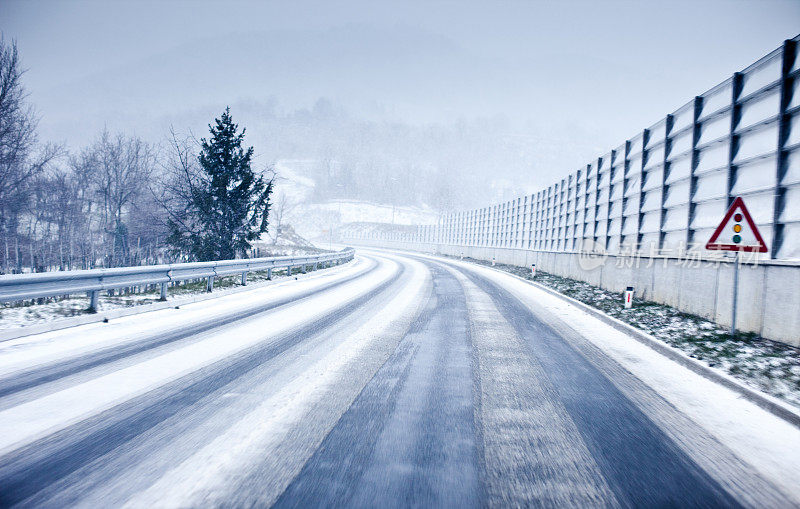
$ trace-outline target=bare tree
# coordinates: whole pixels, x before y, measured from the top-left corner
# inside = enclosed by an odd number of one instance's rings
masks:
[[[285,226],[287,218],[296,209],[299,204],[296,200],[289,198],[285,193],[281,193],[273,206],[271,213],[272,225],[274,228],[274,235],[272,235],[272,243],[276,245],[282,233],[282,226]]]
[[[16,42],[6,45],[5,41],[0,38],[0,197],[6,197],[13,189],[18,187],[33,174],[33,170],[26,163],[36,141],[36,119],[32,108],[26,104],[26,93],[21,82],[23,71],[20,66]]]
[[[130,262],[130,251],[127,218],[133,212],[130,207],[147,188],[149,179],[155,165],[154,152],[148,144],[135,137],[127,137],[122,134],[111,135],[105,129],[91,149],[90,161],[95,167],[93,177],[102,206],[101,217],[104,232],[110,240],[106,245],[106,256],[110,258],[109,264],[113,266]]]
[[[161,207],[164,212],[160,226],[166,228],[170,221],[180,226],[184,231],[191,232],[199,231],[200,225],[196,223],[191,204],[197,188],[202,178],[197,160],[197,154],[199,150],[199,142],[191,135],[182,135],[178,133],[171,127],[166,142],[166,148],[159,158],[159,173],[150,186],[151,196]],[[187,253],[178,253],[173,250],[173,254],[182,256]]]
[[[0,230],[3,234],[5,271],[9,270],[11,244],[15,252],[17,270],[21,269],[20,243],[19,232],[22,212],[28,204],[31,180],[35,176],[39,175],[48,164],[62,153],[61,148],[55,145],[46,145],[38,148],[36,134],[37,120],[33,109],[26,101],[27,96],[21,81],[24,71],[20,65],[16,42],[7,43],[0,37]],[[31,244],[30,253],[34,252]]]
[[[80,153],[70,158],[71,175],[75,185],[77,205],[79,209],[80,224],[73,225],[76,232],[80,232],[81,240],[77,247],[81,261],[81,267],[85,269],[93,268],[97,262],[96,253],[98,240],[95,234],[97,220],[96,211],[99,207],[97,203],[97,194],[93,186],[95,181],[94,172],[96,168],[93,152],[87,148]]]

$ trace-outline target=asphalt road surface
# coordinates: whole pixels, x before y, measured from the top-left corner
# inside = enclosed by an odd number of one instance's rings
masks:
[[[453,507],[514,506],[569,507],[791,507],[800,504],[799,430],[637,344],[621,339],[612,350],[603,344],[621,334],[522,281],[487,268],[417,255],[364,251],[350,264],[207,301],[0,343],[0,506],[50,507],[242,507]]]

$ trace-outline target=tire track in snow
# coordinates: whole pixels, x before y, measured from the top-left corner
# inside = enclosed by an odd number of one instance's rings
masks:
[[[29,371],[15,372],[0,379],[0,399],[23,391],[108,364],[127,359],[133,356],[219,329],[234,322],[238,322],[310,297],[315,297],[372,272],[378,268],[378,264],[374,264],[368,269],[349,276],[294,295],[254,306],[235,312],[156,333],[122,345],[113,345],[88,355],[83,355],[70,360],[37,367]],[[13,404],[19,404],[22,400],[14,399]],[[0,404],[0,409],[7,407],[7,404]]]
[[[675,444],[666,434],[629,400],[595,367],[568,344],[552,327],[538,319],[513,295],[493,281],[471,271],[466,275],[476,286],[488,294],[497,308],[528,346],[529,355],[542,366],[543,372],[555,390],[557,396],[574,423],[617,500],[624,505],[639,506],[710,506],[740,507],[739,503]]]
[[[276,503],[276,507],[349,506],[395,506],[474,507],[480,505],[483,498],[479,478],[480,467],[472,410],[471,380],[472,376],[471,354],[467,338],[467,320],[463,294],[457,281],[448,272],[433,267],[434,297],[392,355],[366,386]]]
[[[333,325],[319,331],[243,376],[217,390],[94,461],[72,472],[25,501],[26,505],[102,507],[130,505],[134,507],[169,506],[264,506],[277,497],[376,370],[390,354],[416,315],[421,292],[426,288],[426,274],[419,263],[404,261],[409,268],[391,288],[374,298],[366,305]],[[260,471],[256,468],[266,459],[270,465]]]
[[[255,345],[216,362],[189,373],[164,385],[46,436],[0,457],[0,506],[11,505],[22,501],[77,469],[97,459],[187,407],[197,403],[206,395],[232,382],[293,346],[355,312],[377,295],[392,286],[403,274],[405,267],[401,265],[391,276],[376,287],[345,303],[315,322],[306,324],[269,341],[260,341]],[[0,413],[0,423],[4,414]]]
[[[404,259],[403,263],[409,266],[410,274],[402,284],[398,283],[396,292],[373,302],[365,319],[356,325],[356,330],[343,331],[341,340],[330,353],[302,372],[298,378],[282,386],[239,419],[224,433],[170,471],[143,493],[128,500],[127,507],[138,507],[162,504],[169,506],[221,506],[266,507],[272,504],[296,475],[377,371],[395,351],[399,342],[418,318],[430,291],[430,276],[421,263]]]
[[[484,478],[489,506],[606,507],[619,505],[570,416],[559,400],[542,367],[527,354],[527,347],[513,328],[498,310],[487,293],[476,286],[455,268],[449,268],[464,288],[470,320],[470,333],[478,378],[475,411],[475,419],[481,429],[485,469]]]

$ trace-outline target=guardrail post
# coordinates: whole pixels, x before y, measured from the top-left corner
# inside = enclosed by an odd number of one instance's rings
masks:
[[[241,273],[241,284],[242,286],[246,286],[247,284],[247,273],[246,271]]]
[[[213,286],[214,276],[208,276],[207,279],[207,287],[206,291],[208,292],[212,292],[213,288]]]
[[[164,301],[168,300],[167,299],[167,294],[168,282],[162,282],[161,285],[160,292],[160,296],[159,300]]]
[[[93,290],[89,292],[90,296],[90,300],[89,313],[95,313],[98,311],[99,295],[99,290]]]

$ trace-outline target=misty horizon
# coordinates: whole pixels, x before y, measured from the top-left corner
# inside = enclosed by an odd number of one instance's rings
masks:
[[[478,181],[477,190],[489,185],[509,188],[487,198],[494,200],[539,189],[597,157],[727,77],[731,68],[739,68],[793,36],[800,9],[790,2],[773,2],[774,9],[759,9],[753,4],[740,4],[741,9],[722,9],[726,2],[706,2],[696,6],[680,2],[666,6],[620,2],[613,12],[585,3],[574,3],[560,10],[548,2],[492,8],[477,3],[456,12],[452,3],[416,4],[386,9],[353,2],[335,13],[322,4],[307,3],[294,6],[233,4],[228,8],[206,3],[121,4],[112,17],[101,3],[40,3],[50,15],[33,20],[31,4],[10,1],[0,8],[4,38],[18,40],[30,100],[39,115],[39,139],[64,144],[73,151],[92,142],[102,129],[133,134],[153,143],[162,143],[170,127],[201,136],[210,120],[229,105],[256,149],[257,161],[266,165],[282,159],[333,157],[343,141],[319,135],[330,128],[329,118],[318,119],[314,106],[325,105],[338,121],[356,131],[373,130],[414,132],[404,144],[383,140],[385,152],[399,153],[408,164],[436,166],[445,173],[455,171]],[[436,158],[410,143],[421,136],[458,131],[462,126],[485,131],[488,146],[479,155],[472,151],[473,137],[452,141],[444,151],[471,153],[471,158]],[[296,125],[303,116],[314,139],[283,143],[275,119],[289,119]],[[745,52],[720,52],[714,48],[742,23],[748,23],[754,15],[770,19],[725,44],[746,48]],[[679,22],[674,31],[647,31],[647,24],[655,15]],[[465,187],[455,204],[464,208],[486,200]],[[210,36],[201,29],[236,18],[237,25]],[[602,20],[610,36],[598,40],[592,33]],[[107,51],[92,42],[92,29],[99,40],[111,40]],[[721,21],[708,31],[701,15]],[[494,183],[477,169],[491,167]],[[51,29],[49,38],[36,38],[38,31]],[[672,44],[654,44],[672,38]]]

